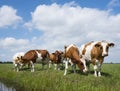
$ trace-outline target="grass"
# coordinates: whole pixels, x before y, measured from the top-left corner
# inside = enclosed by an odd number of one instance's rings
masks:
[[[0,81],[4,83],[8,86],[13,86],[18,91],[119,91],[120,89],[120,64],[103,64],[102,69],[102,77],[94,77],[93,73],[92,64],[91,67],[92,72],[88,75],[81,74],[78,70],[76,74],[72,73],[71,72],[71,67],[69,67],[69,70],[67,75],[65,76],[63,76],[64,72],[64,70],[59,70],[61,71],[55,70],[53,69],[55,68],[48,69],[50,70],[44,69],[46,70],[41,70],[41,66],[40,64],[36,64],[35,67],[35,72],[33,73],[31,73],[29,69],[18,72],[14,72],[12,64],[0,64]]]

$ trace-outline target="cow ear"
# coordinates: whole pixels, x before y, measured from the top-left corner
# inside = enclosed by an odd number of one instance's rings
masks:
[[[68,47],[65,45],[64,48],[65,49]]]
[[[100,47],[100,44],[96,43],[98,44],[95,44],[95,47]]]
[[[17,57],[19,61],[19,59],[21,58]]]
[[[114,47],[115,44],[113,43],[109,43],[109,47]]]

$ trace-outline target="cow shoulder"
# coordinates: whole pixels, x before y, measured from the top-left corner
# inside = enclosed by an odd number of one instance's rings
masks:
[[[97,42],[93,47],[91,51],[91,58],[97,58],[97,60],[100,56],[101,57],[103,49],[102,51],[102,47],[101,42]]]

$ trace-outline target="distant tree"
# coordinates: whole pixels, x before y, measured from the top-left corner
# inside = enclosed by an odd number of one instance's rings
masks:
[[[113,64],[113,62],[110,62],[110,64]]]

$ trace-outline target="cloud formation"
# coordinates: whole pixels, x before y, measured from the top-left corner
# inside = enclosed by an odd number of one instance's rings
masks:
[[[34,12],[31,13],[32,18],[31,21],[27,22],[25,25],[30,29],[38,29],[38,30],[43,32],[44,35],[42,37],[46,38],[46,44],[51,39],[53,43],[58,44],[58,45],[62,43],[65,44],[65,41],[67,41],[67,43],[81,43],[82,41],[97,40],[104,40],[113,41],[119,38],[119,33],[120,25],[119,27],[120,21],[120,14],[115,15],[111,15],[108,9],[106,12],[105,10],[101,10],[90,8],[83,7],[85,8],[83,8],[79,6],[72,6],[71,4],[59,5],[55,3],[51,5],[40,5],[36,8]],[[58,41],[61,41],[59,44]],[[114,36],[112,35],[116,35],[116,37]],[[52,40],[53,39],[55,40]]]
[[[22,18],[16,14],[17,12],[18,11],[9,6],[3,5],[5,6],[0,7],[0,28],[11,26],[15,27],[15,25],[21,21],[22,21]]]

